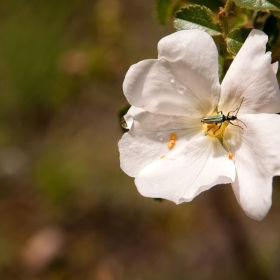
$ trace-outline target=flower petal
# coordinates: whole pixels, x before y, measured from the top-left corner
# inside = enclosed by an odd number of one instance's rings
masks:
[[[278,61],[272,64],[271,65],[272,69],[275,74],[276,75],[278,71],[278,67],[279,65]]]
[[[162,198],[170,200],[178,204],[186,201],[190,201],[201,192],[207,190],[217,184],[223,184],[233,182],[235,178],[235,170],[234,163],[228,159],[227,154],[218,139],[204,136],[192,141],[186,142],[178,149],[174,153],[152,163],[142,170],[135,179],[135,183],[140,193],[144,196],[156,198]]]
[[[164,114],[181,116],[202,117],[212,113],[218,102],[220,91],[220,87],[218,77],[218,54],[216,46],[210,35],[200,30],[184,30],[172,34],[163,38],[158,44],[159,56],[159,60],[145,60],[131,66],[126,75],[123,86],[124,93],[129,103],[134,106],[144,108],[148,111],[159,114]]]
[[[247,215],[257,220],[261,220],[265,217],[271,206],[272,186],[272,177],[276,175],[280,175],[280,147],[279,143],[280,135],[280,115],[264,114],[255,114],[253,115],[242,115],[242,121],[248,126],[241,132],[239,131],[239,140],[241,145],[237,145],[234,149],[234,156],[237,175],[236,180],[232,185],[236,196],[239,203]],[[229,130],[237,130],[238,128],[234,127]]]
[[[173,153],[178,149],[186,142],[191,141],[194,137],[205,136],[200,123],[200,119],[194,119],[176,116],[172,116],[153,114],[146,111],[132,106],[126,115],[124,119],[133,119],[133,124],[129,132],[125,133],[119,142],[119,146],[121,167],[129,176],[136,177],[140,171],[150,164],[161,159],[166,156]],[[170,140],[170,136],[175,133],[177,136],[175,146],[170,150],[167,145]]]
[[[242,97],[244,97],[244,101],[240,110],[240,113],[252,114],[259,113],[276,113],[280,111],[280,99],[279,88],[275,73],[276,65],[271,65],[271,52],[266,52],[267,35],[261,31],[257,30],[252,30],[249,35],[244,44],[238,53],[227,72],[222,84],[221,96],[219,104],[219,110],[221,110],[225,113],[236,109],[240,104]]]

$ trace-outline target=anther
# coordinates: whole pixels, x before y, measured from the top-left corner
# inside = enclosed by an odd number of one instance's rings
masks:
[[[222,137],[224,144],[225,142],[225,145],[228,151],[228,157],[231,161],[233,159],[233,155],[230,150],[228,145],[224,137],[223,136],[223,135],[220,136]]]
[[[169,149],[170,147],[170,149],[173,148],[175,145],[175,140],[170,140],[167,145]]]
[[[170,140],[167,144],[168,148],[170,149],[174,147],[175,146],[176,138],[177,140],[177,135],[175,134],[171,134],[170,136]]]

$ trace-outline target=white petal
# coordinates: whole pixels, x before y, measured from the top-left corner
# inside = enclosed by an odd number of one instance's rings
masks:
[[[278,71],[278,67],[279,65],[278,61],[272,64],[271,65],[272,69],[275,74],[276,75]]]
[[[221,184],[233,182],[235,178],[235,170],[234,163],[227,158],[227,153],[217,139],[205,136],[189,142],[185,142],[184,146],[180,147],[177,152],[169,155],[160,160],[154,162],[141,171],[135,180],[138,191],[143,195],[148,197],[161,198],[167,199],[179,203],[186,201],[190,201],[201,192],[207,190],[217,184]]]
[[[271,205],[272,185],[272,177],[276,175],[280,175],[280,147],[279,143],[280,135],[280,115],[264,114],[257,114],[252,115],[242,115],[242,121],[248,126],[240,132],[237,141],[237,145],[233,147],[234,153],[234,159],[237,173],[236,180],[232,185],[237,199],[247,215],[255,219],[260,220],[265,217]],[[229,130],[237,130],[238,128],[234,127]]]
[[[133,106],[145,108],[148,111],[155,113],[181,116],[202,117],[212,113],[218,102],[220,91],[220,87],[218,79],[218,55],[216,46],[211,36],[204,32],[199,30],[184,30],[172,34],[162,39],[158,44],[159,56],[159,60],[148,60],[142,61],[130,67],[123,84],[124,93],[127,99]]]
[[[129,176],[136,177],[140,171],[148,165],[165,157],[177,151],[186,142],[190,141],[194,138],[204,135],[200,121],[200,119],[194,119],[182,117],[162,115],[154,114],[132,106],[125,117],[126,119],[128,117],[133,119],[133,124],[129,132],[124,134],[122,138],[119,142],[119,146],[121,167]],[[174,133],[177,135],[176,145],[171,149],[167,148],[167,144],[170,140],[170,135]]]
[[[280,111],[280,96],[278,83],[274,72],[276,67],[271,65],[271,52],[264,53],[266,52],[267,35],[261,31],[257,30],[252,30],[245,42],[232,63],[222,83],[221,98],[219,104],[219,109],[226,113],[237,108],[241,101],[244,96],[244,100],[239,113],[276,113]]]

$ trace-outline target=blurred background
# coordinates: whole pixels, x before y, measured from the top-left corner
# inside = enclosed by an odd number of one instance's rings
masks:
[[[144,59],[157,57],[157,42],[164,36],[174,31],[171,21],[166,27],[160,26],[155,13],[156,1],[106,0],[50,0],[46,1],[24,0],[1,0],[0,5],[0,280],[27,279],[73,280],[78,279],[93,280],[248,279],[279,279],[280,269],[280,201],[279,178],[274,179],[273,205],[267,217],[259,223],[247,217],[238,205],[230,186],[217,186],[195,198],[193,202],[177,205],[167,201],[158,201],[143,197],[137,191],[133,180],[120,170],[117,144],[123,133],[117,112],[127,104],[122,91],[122,82],[130,65]],[[217,1],[210,1],[209,6],[217,11],[221,3]]]

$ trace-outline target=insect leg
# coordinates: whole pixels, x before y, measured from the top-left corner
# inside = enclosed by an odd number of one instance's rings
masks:
[[[233,124],[233,123],[229,121],[230,124],[234,126],[238,126],[239,127],[243,130],[243,129],[240,125],[236,124]]]
[[[213,128],[213,126],[214,128],[216,124],[215,123],[212,127],[208,128],[206,132],[207,132]]]
[[[216,132],[221,128],[222,124],[221,122],[219,126],[213,133],[215,135]]]
[[[209,131],[217,125],[219,124],[217,123],[214,124],[214,125],[209,128],[208,128],[206,132],[208,132]],[[214,136],[216,132],[221,128],[222,124],[221,122],[219,126],[213,133]]]
[[[247,127],[245,123],[239,119],[236,120],[239,121],[243,124],[246,126],[244,127]]]

